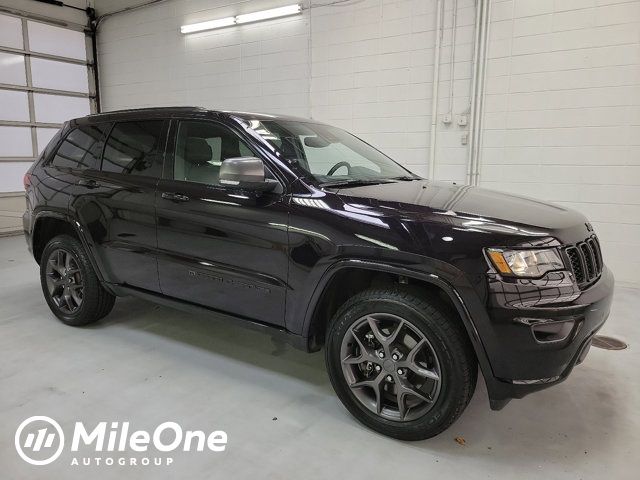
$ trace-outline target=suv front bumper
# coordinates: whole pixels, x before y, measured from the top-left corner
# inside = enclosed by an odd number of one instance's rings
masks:
[[[565,272],[558,272],[555,276],[541,280],[507,282],[496,276],[489,279],[489,328],[483,328],[482,338],[494,377],[487,382],[493,409],[501,408],[511,398],[520,398],[530,393],[561,382],[569,375],[573,367],[584,359],[588,351],[593,337],[607,319],[612,301],[614,285],[614,278],[610,270],[605,267],[598,281],[585,290],[580,291]]]

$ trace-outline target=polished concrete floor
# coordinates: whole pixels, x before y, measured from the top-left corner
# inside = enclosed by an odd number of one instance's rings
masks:
[[[484,386],[480,384],[466,412],[450,429],[432,440],[414,443],[399,442],[371,432],[352,419],[333,394],[324,369],[322,353],[309,355],[275,343],[266,335],[132,299],[120,299],[107,319],[90,328],[70,328],[53,318],[41,295],[36,265],[28,255],[22,237],[0,238],[0,469],[2,478],[105,478],[334,479],[483,478],[526,479],[637,479],[640,468],[640,290],[618,287],[612,314],[602,333],[622,337],[631,346],[625,351],[594,350],[565,383],[508,405],[502,412],[490,412]],[[186,430],[225,430],[229,436],[225,453],[174,452],[172,466],[70,466],[74,456],[67,448],[58,460],[47,466],[30,466],[18,457],[14,445],[15,430],[21,421],[33,415],[47,415],[59,421],[69,440],[76,420],[91,428],[99,421],[129,421],[132,429],[152,429],[163,421],[174,420]],[[85,450],[75,455],[79,459],[98,456]],[[456,436],[465,439],[464,446],[455,441]],[[141,456],[128,451],[124,456]]]

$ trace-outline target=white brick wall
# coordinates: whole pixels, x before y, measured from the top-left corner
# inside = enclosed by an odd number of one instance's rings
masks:
[[[436,16],[436,2],[420,0],[367,0],[347,6],[311,8],[311,44],[312,48],[311,113],[313,117],[348,129],[381,149],[419,174],[427,175],[429,155]],[[474,5],[473,0],[459,0],[453,112],[460,113],[468,109],[473,35]],[[467,148],[461,144],[461,135],[465,130],[453,124],[448,127],[439,122],[436,154],[438,161],[435,178],[465,182]],[[452,2],[445,2],[443,47],[441,57],[439,100],[439,120],[447,112],[448,105],[451,46]]]
[[[247,3],[230,0],[174,0],[105,20],[98,35],[103,107],[108,110],[135,106],[180,104],[291,114],[315,118],[350,129],[423,176],[428,171],[435,36],[435,0],[365,0],[338,6],[307,9],[299,16],[188,36],[178,34],[179,25],[283,5],[283,0],[255,0]],[[604,244],[606,258],[620,281],[639,284],[634,273],[640,266],[637,253],[640,241],[640,0],[493,0],[480,179],[481,185],[554,201],[584,212],[593,222]],[[447,126],[440,121],[447,111],[450,79],[452,0],[446,0],[438,103],[439,113],[436,148],[436,179],[465,182],[468,150],[461,140],[468,127],[458,127],[456,116],[468,111],[473,44],[475,0],[458,0],[455,60],[453,123]],[[96,0],[99,13],[138,2]],[[317,5],[329,0],[310,0]]]
[[[515,0],[493,2],[486,91],[485,128],[481,163],[480,184],[487,187],[519,193],[555,202],[581,211],[591,220],[603,244],[605,259],[620,281],[638,284],[640,237],[640,2],[607,0],[549,0],[539,1]]]
[[[224,1],[163,2],[158,5],[105,20],[99,31],[99,55],[103,110],[110,110],[129,107],[168,105],[193,105],[224,109],[252,110],[309,116],[309,25],[307,16],[297,16],[260,23],[184,36],[178,30],[180,25],[233,15],[281,5],[281,1],[262,0],[258,2],[243,2],[234,5]],[[101,5],[108,11],[115,7],[109,2],[96,2],[99,13]]]

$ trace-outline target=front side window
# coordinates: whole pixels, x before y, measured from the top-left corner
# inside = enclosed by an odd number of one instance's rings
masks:
[[[251,129],[274,148],[282,158],[291,162],[295,162],[313,178],[321,184],[357,182],[382,182],[408,178],[418,178],[387,156],[353,135],[339,128],[311,122],[271,119],[267,120],[247,118],[243,119],[246,127]]]
[[[193,121],[181,121],[178,128],[174,162],[174,179],[213,185],[219,185],[219,172],[223,161],[230,158],[253,156],[252,152],[240,138],[229,130],[213,122]]]
[[[152,120],[148,121],[136,121],[117,123],[112,130],[106,143],[102,163],[102,171],[154,177],[161,177],[163,147],[162,142],[163,120]]]
[[[109,124],[99,124],[81,126],[72,130],[61,144],[51,162],[51,165],[59,168],[88,169],[99,169],[100,165],[99,161],[105,133],[108,128]]]

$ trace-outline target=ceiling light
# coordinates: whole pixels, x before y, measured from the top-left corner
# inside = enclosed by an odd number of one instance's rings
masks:
[[[214,20],[204,22],[181,26],[180,29],[181,33],[185,34],[214,29],[235,25],[236,21],[235,17],[228,17],[225,18]]]
[[[302,9],[301,4],[295,4],[282,7],[266,10],[245,14],[238,15],[234,17],[228,17],[220,19],[180,26],[180,32],[186,34],[227,27],[232,25],[241,24],[294,15],[301,13]]]
[[[301,12],[301,5],[297,4],[292,5],[246,14],[238,15],[235,17],[237,24],[253,22],[286,16],[298,14]]]

